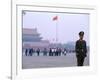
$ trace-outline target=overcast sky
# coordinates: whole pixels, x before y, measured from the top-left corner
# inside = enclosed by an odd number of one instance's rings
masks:
[[[56,29],[57,27],[57,32],[58,34],[57,39],[58,37],[58,42],[62,43],[66,43],[72,41],[77,41],[75,40],[79,39],[78,33],[81,31],[84,31],[85,33],[84,38],[87,42],[88,45],[89,43],[89,15],[87,14],[80,14],[64,13],[59,13],[43,12],[38,12],[30,11],[32,12],[26,11],[24,15],[23,16],[23,28],[37,28],[38,32],[41,33],[41,37],[43,37],[43,40],[49,40],[49,41],[54,43],[55,41],[56,43]],[[54,21],[53,20],[53,19],[57,14],[58,18],[58,19]]]

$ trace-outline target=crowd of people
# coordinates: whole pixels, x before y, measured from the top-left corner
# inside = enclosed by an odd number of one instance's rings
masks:
[[[31,56],[35,55],[40,56],[42,54],[44,56],[59,56],[64,55],[65,57],[67,53],[70,53],[75,51],[71,51],[70,49],[70,51],[65,48],[64,49],[58,48],[48,48],[50,49],[45,48],[41,50],[40,48],[35,49],[31,48],[26,48],[25,51],[25,55],[27,56]]]

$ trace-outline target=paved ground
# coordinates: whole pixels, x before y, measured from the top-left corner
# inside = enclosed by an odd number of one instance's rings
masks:
[[[65,55],[67,56],[35,56],[37,55],[31,56],[27,56],[23,55],[22,62],[22,68],[25,69],[37,68],[41,68],[54,67],[71,67],[76,66],[76,60],[75,53],[71,53],[69,54]],[[89,57],[88,55],[85,59],[84,65],[87,66],[89,65]]]

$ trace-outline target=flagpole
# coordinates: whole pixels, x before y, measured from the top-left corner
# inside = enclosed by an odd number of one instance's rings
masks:
[[[55,34],[56,32],[55,39],[56,46],[57,48],[58,38],[58,15],[56,15],[53,19],[53,21],[56,21],[55,25],[56,23],[55,27],[56,26],[55,32],[56,30]]]
[[[56,25],[56,45],[58,43],[58,20],[57,18]],[[58,15],[56,15],[57,17],[58,19]],[[56,47],[57,47],[58,46],[56,46]]]

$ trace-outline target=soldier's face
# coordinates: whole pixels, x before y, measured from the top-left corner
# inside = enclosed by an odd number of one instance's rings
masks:
[[[82,40],[83,39],[83,35],[79,35],[80,39]]]

